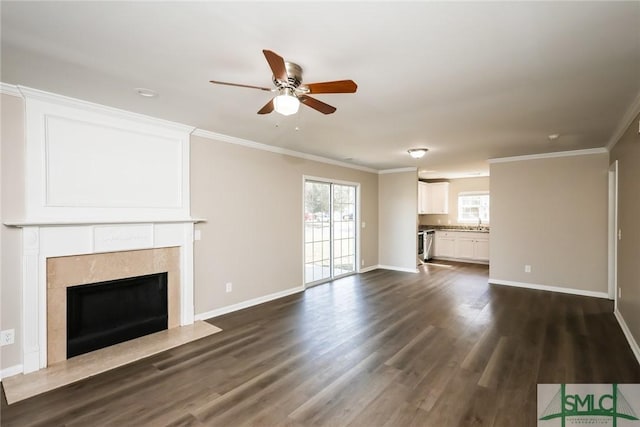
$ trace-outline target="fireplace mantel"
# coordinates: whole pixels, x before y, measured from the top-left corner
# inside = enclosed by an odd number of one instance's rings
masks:
[[[160,219],[156,220],[142,219],[134,219],[128,220],[124,219],[118,220],[94,220],[80,221],[76,220],[70,221],[44,220],[39,220],[7,221],[3,223],[5,226],[18,228],[33,227],[46,227],[75,226],[100,225],[111,225],[134,224],[160,224],[183,223],[194,223],[206,222],[206,220],[202,218],[179,218],[175,219]]]

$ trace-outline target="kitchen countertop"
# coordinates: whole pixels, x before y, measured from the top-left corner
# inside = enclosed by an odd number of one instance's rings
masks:
[[[454,227],[450,226],[446,226],[420,225],[419,227],[419,231],[439,231],[460,232],[464,232],[489,233],[490,230],[488,226],[481,226],[479,229],[475,226],[460,226]]]

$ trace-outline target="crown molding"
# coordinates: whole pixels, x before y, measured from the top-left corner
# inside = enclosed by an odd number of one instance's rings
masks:
[[[381,175],[386,174],[400,173],[409,172],[417,172],[417,167],[407,167],[405,168],[400,168],[381,170],[377,173]]]
[[[489,164],[496,163],[504,163],[508,162],[532,160],[564,157],[585,155],[602,154],[608,153],[607,149],[603,147],[596,148],[577,150],[556,152],[527,155],[488,159]]]
[[[241,138],[218,133],[201,129],[195,129],[192,133],[192,135],[218,141],[246,147],[274,153],[281,154],[304,159],[362,171],[377,174],[378,170],[331,159],[274,146],[269,145]]]
[[[19,97],[22,98],[23,96],[20,91],[18,87],[18,86],[1,82],[0,83],[0,93],[2,94]]]
[[[133,112],[78,99],[18,85],[17,88],[23,97],[27,100],[31,99],[46,102],[60,106],[86,110],[91,112],[108,115],[115,118],[132,120],[141,123],[168,128],[180,132],[191,133],[195,128],[190,126]]]
[[[639,92],[630,106],[627,110],[624,116],[623,116],[608,142],[606,145],[606,149],[610,151],[614,148],[617,143],[623,136],[626,131],[632,123],[635,118],[640,112],[640,92]]]

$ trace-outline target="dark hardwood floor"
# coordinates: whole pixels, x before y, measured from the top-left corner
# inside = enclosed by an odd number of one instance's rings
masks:
[[[640,369],[613,315],[611,301],[546,292],[487,285],[488,267],[450,262],[445,266],[425,265],[420,275],[380,270],[339,280],[292,296],[211,320],[222,332],[135,363],[9,406],[2,395],[1,426],[56,425],[83,426],[113,425],[311,426],[536,426],[536,383],[640,383]]]

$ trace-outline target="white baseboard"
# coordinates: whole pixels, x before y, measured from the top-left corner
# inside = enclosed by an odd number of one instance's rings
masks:
[[[416,268],[413,269],[409,268],[401,267],[384,265],[378,265],[377,268],[382,269],[412,273],[417,273],[420,271]]]
[[[23,373],[23,365],[16,365],[0,370],[0,381],[5,378],[6,378],[19,374]]]
[[[633,352],[639,364],[640,364],[640,347],[628,327],[621,313],[615,309],[614,314]]]
[[[509,286],[539,290],[563,293],[575,295],[592,297],[608,299],[608,293],[604,292],[599,292],[569,288],[536,284],[496,279],[491,278],[487,281],[491,284]]]
[[[360,274],[369,272],[380,268],[380,266],[378,265],[372,265],[374,266],[364,267],[366,268],[361,268],[359,272]]]
[[[228,306],[202,313],[196,314],[194,318],[196,320],[205,320],[257,305],[274,300],[297,293],[302,292],[305,290],[304,286],[301,286],[270,294]]]
[[[433,257],[432,259],[436,261],[440,260],[467,263],[486,265],[489,265],[489,261],[478,260],[468,259],[459,258],[443,257]]]

